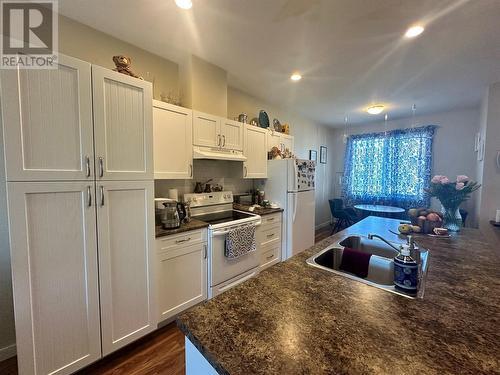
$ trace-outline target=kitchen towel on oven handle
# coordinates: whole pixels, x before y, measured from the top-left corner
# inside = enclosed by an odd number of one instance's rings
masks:
[[[256,250],[256,226],[253,224],[248,224],[250,225],[240,226],[235,228],[228,231],[226,235],[225,247],[225,251],[224,255],[229,259],[236,259],[248,253]]]

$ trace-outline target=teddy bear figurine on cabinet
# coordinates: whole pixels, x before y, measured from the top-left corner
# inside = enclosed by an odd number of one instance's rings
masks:
[[[115,64],[116,68],[114,69],[113,70],[123,74],[131,76],[143,80],[143,77],[136,75],[132,70],[130,66],[131,64],[131,58],[123,55],[115,55],[117,56],[113,56],[113,61]]]

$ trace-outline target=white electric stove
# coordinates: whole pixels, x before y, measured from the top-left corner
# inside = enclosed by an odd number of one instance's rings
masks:
[[[249,279],[258,273],[259,265],[259,255],[257,250],[235,259],[229,259],[224,256],[225,244],[225,238],[228,231],[241,225],[261,225],[261,216],[233,209],[233,196],[231,191],[219,192],[192,194],[184,194],[184,201],[190,204],[192,217],[209,223],[208,233],[209,259],[208,282],[209,288],[208,293],[209,299]]]

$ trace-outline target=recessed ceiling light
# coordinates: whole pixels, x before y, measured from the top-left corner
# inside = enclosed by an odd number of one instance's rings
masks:
[[[291,80],[293,81],[297,81],[301,80],[302,76],[298,73],[293,73],[290,77]]]
[[[368,107],[366,111],[370,114],[377,115],[375,114],[379,114],[383,111],[385,107],[382,105],[375,105]]]
[[[192,4],[193,5],[191,0],[175,0],[176,5],[180,8],[186,10],[192,8]]]
[[[413,38],[419,35],[424,31],[424,27],[420,25],[416,25],[411,27],[406,31],[405,36],[405,37],[409,38]]]

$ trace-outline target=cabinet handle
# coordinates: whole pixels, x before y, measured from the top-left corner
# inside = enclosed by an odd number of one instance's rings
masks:
[[[85,156],[86,172],[86,177],[90,177],[91,173],[90,166],[90,159],[88,155],[86,156]]]
[[[217,146],[219,146],[220,148],[221,144],[221,138],[220,133],[218,136],[217,134],[218,141],[217,142]]]
[[[88,186],[87,189],[87,201],[88,207],[91,207],[92,205],[92,201],[91,186]]]
[[[105,203],[104,190],[103,186],[100,186],[101,203],[101,206],[104,206]]]
[[[274,236],[276,234],[274,233],[267,235],[267,238],[270,238]]]
[[[99,177],[101,177],[102,178],[104,174],[103,157],[100,157],[98,158],[99,162],[99,169],[100,167]]]
[[[176,240],[175,243],[177,244],[187,242],[191,240],[191,237],[189,237],[186,239]]]
[[[268,260],[274,257],[274,254],[270,254],[272,255],[266,257],[267,261]]]
[[[207,246],[205,243],[204,248],[204,259],[207,259]]]
[[[193,168],[192,164],[189,164],[189,166],[190,174],[189,172],[190,177],[193,177]]]
[[[247,166],[244,166],[244,177],[247,177],[248,173]]]
[[[268,218],[267,221],[274,221],[275,219],[275,217],[271,217],[273,218]]]
[[[222,147],[225,147],[226,141],[225,135],[222,135],[223,139],[223,142]]]

